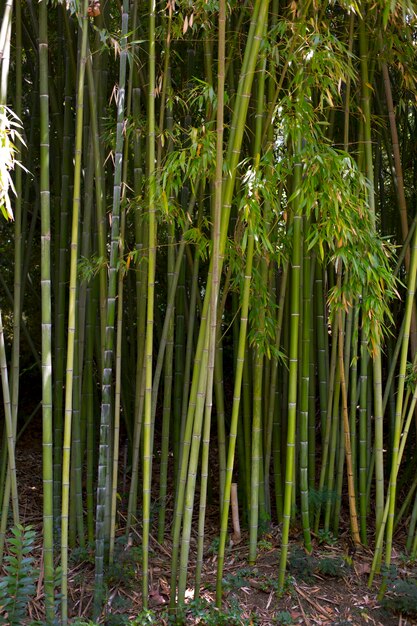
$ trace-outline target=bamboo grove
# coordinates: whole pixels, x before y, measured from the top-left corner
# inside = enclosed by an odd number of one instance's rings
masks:
[[[22,432],[42,428],[44,588],[46,623],[69,623],[68,556],[75,547],[93,546],[95,557],[93,617],[99,617],[106,599],[105,572],[114,559],[116,536],[136,530],[142,541],[142,607],[148,607],[150,534],[171,548],[171,608],[180,615],[188,585],[198,597],[203,567],[207,505],[218,510],[217,603],[221,607],[223,566],[231,527],[231,484],[237,484],[241,523],[248,529],[249,565],[256,562],[258,540],[272,522],[282,528],[278,590],[283,591],[291,527],[300,527],[306,551],[311,552],[318,537],[337,537],[342,526],[349,528],[353,544],[369,546],[375,554],[369,584],[389,565],[397,529],[406,527],[406,551],[417,556],[416,400],[417,316],[414,299],[417,271],[416,188],[416,4],[410,0],[388,1],[177,0],[140,2],[4,0],[0,33],[0,197],[2,220],[0,351],[4,422],[0,469],[0,560],[8,527],[21,521],[19,484],[25,480],[14,455]],[[191,545],[197,556],[192,578],[189,571]]]

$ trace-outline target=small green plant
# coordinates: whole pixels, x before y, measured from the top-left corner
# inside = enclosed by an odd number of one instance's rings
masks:
[[[318,535],[318,540],[319,544],[335,545],[337,543],[337,539],[336,539],[331,531],[319,530]]]
[[[157,617],[154,611],[147,609],[143,609],[138,615],[135,619],[131,622],[132,626],[145,626],[155,624],[157,623]]]
[[[113,562],[108,568],[106,576],[106,584],[111,585],[121,583],[129,585],[133,585],[135,581],[135,575],[139,565],[142,560],[142,548],[139,546],[134,546],[126,545],[126,538],[122,538],[116,542]]]
[[[398,562],[402,564],[402,565],[406,567],[410,567],[415,566],[417,561],[417,557],[407,553],[400,552],[398,555]]]
[[[127,615],[123,615],[119,613],[115,613],[117,614],[107,614],[105,622],[106,626],[124,626],[131,623],[128,616]],[[140,625],[144,624],[148,624],[149,622],[139,622]],[[154,623],[155,622],[150,622],[150,623]]]
[[[387,592],[381,603],[383,607],[390,610],[395,613],[400,613],[409,617],[417,617],[417,580],[415,579],[404,580],[397,578],[388,581],[388,587]]]
[[[131,613],[133,604],[132,599],[127,597],[123,595],[117,595],[113,600],[111,605],[113,611],[117,611],[120,613]]]
[[[316,514],[318,510],[326,505],[330,501],[333,505],[337,500],[337,493],[338,492],[326,489],[320,490],[311,489],[309,492],[309,507],[312,515]]]
[[[242,610],[238,603],[231,601],[229,609],[221,610],[204,600],[200,598],[189,603],[186,608],[187,615],[193,620],[197,620],[199,625],[204,626],[249,626],[256,623],[255,618],[252,614],[249,618],[242,616]]]
[[[0,583],[0,623],[9,626],[21,626],[27,615],[27,606],[30,599],[35,594],[35,584],[39,574],[34,567],[34,557],[30,554],[33,550],[36,534],[30,525],[25,527],[18,525],[11,529],[12,536],[7,541],[9,552],[4,558],[5,563],[4,568],[5,573]]]
[[[258,541],[258,547],[259,551],[263,551],[267,552],[272,550],[273,549],[273,545],[271,541],[264,539],[262,539]]]
[[[269,592],[272,590],[277,591],[278,589],[278,583],[277,578],[273,576],[262,575],[257,578],[257,583],[260,589],[265,592]]]
[[[291,552],[288,561],[289,571],[293,574],[295,578],[300,578],[307,582],[310,580],[317,566],[317,560],[304,552],[303,548],[295,547]]]
[[[220,539],[219,537],[215,537],[212,541],[207,551],[207,554],[210,555],[216,555],[218,552],[219,547]]]
[[[83,547],[79,546],[73,549],[70,554],[69,560],[72,565],[78,565],[85,562],[89,563],[93,565],[95,561],[94,554],[94,546],[88,545]]]
[[[292,618],[291,614],[287,611],[280,611],[275,615],[274,619],[274,623],[278,625],[279,626],[289,626],[293,624],[294,624],[293,618]]]
[[[346,562],[342,557],[336,556],[338,557],[326,557],[319,560],[317,567],[318,571],[323,575],[337,578],[340,578],[344,576],[349,568],[349,566]]]
[[[229,591],[238,589],[247,585],[247,581],[246,579],[253,571],[249,568],[242,568],[235,573],[231,573],[224,577],[222,582],[224,591]]]
[[[110,565],[108,567],[107,572],[105,577],[106,583],[110,586],[121,583],[132,584],[134,583],[136,570],[135,565],[130,559],[126,558],[127,559],[116,560]]]

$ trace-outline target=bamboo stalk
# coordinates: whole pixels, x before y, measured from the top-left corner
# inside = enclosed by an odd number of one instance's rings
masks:
[[[152,446],[151,438],[152,420],[152,373],[153,351],[154,308],[156,256],[156,197],[155,146],[155,86],[156,82],[155,53],[155,0],[149,0],[149,36],[148,81],[148,144],[147,163],[148,189],[148,238],[149,244],[146,333],[145,360],[145,400],[143,430],[143,535],[142,539],[143,553],[143,567],[142,590],[143,605],[146,610],[148,605],[149,583],[149,545],[152,456],[151,450]]]
[[[54,566],[53,533],[54,520],[53,509],[53,432],[52,383],[52,312],[51,289],[51,230],[50,226],[49,141],[49,126],[48,53],[48,13],[46,1],[39,4],[39,62],[40,70],[39,74],[40,82],[39,90],[40,100],[40,147],[41,169],[40,191],[41,213],[41,278],[42,300],[42,384],[43,388],[42,399],[43,426],[42,445],[43,471],[43,503],[44,569],[45,583],[46,613],[48,620],[52,621],[54,614]]]
[[[73,214],[71,236],[71,246],[68,318],[68,335],[65,388],[65,414],[63,444],[62,469],[61,531],[61,618],[63,626],[67,626],[68,620],[68,538],[70,471],[73,389],[73,373],[75,354],[75,339],[77,284],[77,273],[80,207],[81,203],[81,167],[83,123],[84,85],[84,74],[87,51],[87,36],[88,25],[87,10],[88,0],[84,0],[80,14],[81,28],[82,32],[80,54],[80,64],[77,89],[75,158],[74,167]]]
[[[122,189],[122,178],[124,134],[126,77],[127,55],[127,41],[129,14],[127,0],[123,4],[121,49],[119,71],[119,87],[117,101],[117,124],[112,212],[109,272],[107,295],[106,328],[104,347],[104,358],[102,380],[102,397],[100,431],[97,497],[96,528],[95,585],[94,606],[95,615],[99,615],[103,598],[103,586],[105,551],[104,545],[110,538],[111,471],[110,464],[112,446],[111,435],[112,379],[114,351],[114,335],[119,254],[120,220]]]

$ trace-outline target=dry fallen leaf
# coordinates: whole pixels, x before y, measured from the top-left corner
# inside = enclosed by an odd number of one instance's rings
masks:
[[[359,563],[354,563],[354,567],[356,574],[360,576],[360,575],[369,574],[371,569],[370,564],[371,563],[365,562],[361,562]]]
[[[149,597],[149,604],[152,606],[161,606],[167,604],[167,599],[163,596],[160,594],[158,590],[155,590],[150,592]]]

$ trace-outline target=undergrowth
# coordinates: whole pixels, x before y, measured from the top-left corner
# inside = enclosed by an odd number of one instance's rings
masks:
[[[34,566],[34,558],[32,554],[36,534],[30,525],[25,527],[18,525],[11,529],[12,536],[7,541],[9,554],[4,557],[4,575],[0,581],[0,624],[10,626],[21,626],[27,616],[27,610],[28,602],[35,592],[35,586],[38,576],[38,572]]]
[[[417,580],[413,578],[405,579],[399,578],[396,570],[393,566],[387,574],[387,591],[381,602],[382,606],[390,611],[411,617],[417,617]]]
[[[310,582],[315,574],[318,573],[324,576],[336,578],[341,578],[347,574],[351,568],[349,562],[344,558],[340,556],[332,556],[319,558],[308,554],[300,547],[296,546],[292,551],[289,557],[288,562],[289,570],[293,575],[297,579],[303,580],[305,582]]]
[[[7,541],[8,553],[4,558],[3,576],[0,582],[0,626],[21,626],[26,623],[32,626],[44,626],[43,622],[29,622],[28,617],[28,603],[35,593],[38,572],[34,566],[35,559],[32,554],[35,540],[35,532],[31,526],[24,527],[19,525],[11,528],[11,535]],[[191,623],[197,623],[201,626],[253,626],[257,624],[257,616],[253,612],[248,616],[243,615],[238,600],[230,595],[229,606],[221,610],[202,598],[194,600],[173,615],[165,608],[163,612],[165,623],[174,626]],[[297,546],[292,549],[289,559],[289,581],[294,577],[308,582],[315,574],[338,578],[345,576],[350,568],[350,564],[342,556],[316,557],[308,554],[301,548]],[[387,592],[381,603],[385,609],[413,618],[417,617],[417,580],[413,578],[401,579],[394,567],[386,574]],[[121,542],[116,546],[114,566],[107,571],[107,583],[124,582],[130,578],[133,582],[137,576],[137,568],[141,561],[142,556],[140,548],[125,545]],[[269,593],[277,590],[275,578],[259,574],[257,569],[247,567],[227,575],[223,580],[223,586],[226,593],[236,591],[243,587],[250,586],[252,577],[256,581],[257,587]],[[117,614],[106,616],[106,626],[121,626],[126,623],[135,626],[145,626],[157,623],[159,615],[151,610],[143,610],[133,620],[119,610],[134,608],[129,600],[129,606],[116,605],[116,599],[111,609],[117,609]],[[284,625],[294,623],[290,612],[280,611],[271,617],[274,624]],[[78,617],[72,622],[72,626],[99,626],[95,623]],[[90,561],[91,549],[75,555],[79,561]]]
[[[184,614],[179,615],[171,624],[181,624],[188,623],[190,618],[198,621],[198,624],[202,626],[251,626],[256,624],[256,616],[253,614],[249,617],[242,616],[242,609],[237,601],[231,600],[229,608],[222,611],[204,599],[199,598],[189,603],[185,608]]]

